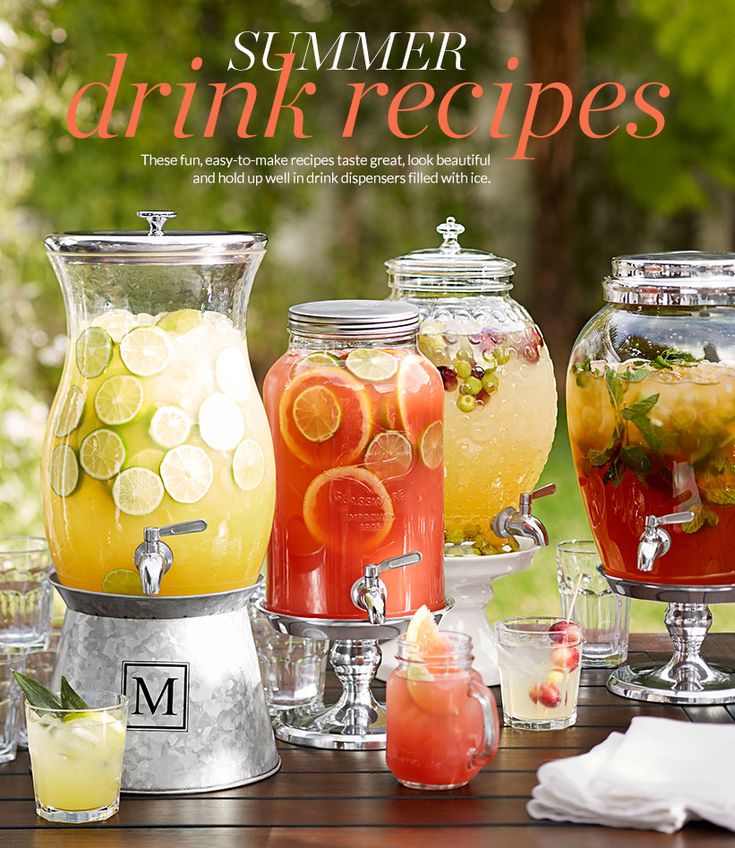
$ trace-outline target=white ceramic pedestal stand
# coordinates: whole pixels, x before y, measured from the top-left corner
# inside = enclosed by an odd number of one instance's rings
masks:
[[[522,571],[529,567],[540,548],[527,539],[520,539],[520,551],[486,556],[470,555],[444,558],[445,592],[454,599],[454,607],[442,617],[442,629],[459,631],[469,634],[473,640],[474,666],[487,686],[499,685],[499,676],[495,633],[487,618],[485,610],[493,597],[492,581]],[[383,661],[377,674],[378,678],[385,681],[395,666],[396,642],[392,641],[382,645]]]

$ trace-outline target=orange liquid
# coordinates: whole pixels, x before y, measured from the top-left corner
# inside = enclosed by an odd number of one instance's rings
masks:
[[[472,754],[483,749],[483,725],[481,705],[469,693],[470,674],[466,672],[438,676],[433,680],[408,680],[405,670],[392,673],[387,685],[387,738],[386,763],[393,775],[402,783],[441,787],[463,785],[472,779],[486,763],[494,759],[494,754],[484,759],[476,759]],[[477,681],[481,682],[476,672],[471,672]]]
[[[443,606],[443,465],[441,460],[442,382],[437,372],[423,357],[405,348],[387,351],[398,361],[394,376],[374,382],[358,379],[342,363],[311,368],[303,361],[307,351],[290,351],[274,364],[265,381],[264,398],[274,440],[277,472],[276,512],[269,551],[267,600],[269,608],[285,614],[343,619],[364,619],[366,614],[354,606],[349,593],[354,582],[363,575],[363,566],[411,551],[422,552],[423,562],[382,575],[387,588],[387,615],[409,615],[424,603],[434,610]],[[318,442],[305,438],[294,421],[294,405],[302,392],[319,386],[327,389],[341,412],[335,432]],[[390,445],[398,445],[396,455],[374,454],[376,436],[390,434]],[[346,357],[348,351],[333,351],[335,357]]]

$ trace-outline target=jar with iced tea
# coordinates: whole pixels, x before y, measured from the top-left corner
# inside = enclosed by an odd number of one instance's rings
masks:
[[[351,599],[351,587],[363,574],[363,566],[411,551],[421,552],[422,563],[386,573],[388,616],[409,615],[424,603],[432,609],[443,607],[443,390],[438,371],[417,349],[418,311],[413,305],[370,301],[330,301],[295,305],[289,309],[290,348],[272,367],[264,384],[264,396],[275,447],[277,475],[276,511],[268,558],[267,607],[282,614],[343,620],[365,617]]]
[[[731,553],[735,540],[735,254],[676,252],[614,258],[611,276],[604,281],[606,306],[587,323],[574,346],[568,373],[567,396],[569,432],[579,484],[592,529],[607,572],[616,577],[662,584],[732,584],[735,574]],[[648,558],[639,543],[649,518],[692,512],[693,519],[681,524],[666,522],[671,543],[664,555]]]
[[[493,517],[508,506],[517,506],[521,493],[533,490],[546,463],[555,431],[557,397],[552,363],[541,332],[526,310],[510,296],[515,262],[491,253],[462,247],[458,240],[465,228],[450,217],[436,229],[444,239],[440,247],[417,251],[386,261],[392,300],[408,301],[418,307],[421,319],[418,347],[437,366],[443,381],[445,417],[445,525],[447,554],[489,554],[507,551],[513,540],[497,538],[491,527]]]

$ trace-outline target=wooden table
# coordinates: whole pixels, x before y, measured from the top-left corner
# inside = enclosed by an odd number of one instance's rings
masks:
[[[678,848],[735,845],[735,834],[703,823],[691,824],[672,837],[649,831],[622,830],[538,822],[529,818],[524,808],[535,782],[535,770],[544,762],[581,753],[605,739],[612,730],[624,730],[635,715],[665,716],[686,721],[735,722],[735,706],[687,708],[640,704],[610,695],[605,688],[606,672],[583,672],[577,726],[566,730],[538,733],[502,729],[498,756],[467,788],[445,793],[422,793],[402,788],[386,769],[383,752],[350,753],[322,751],[281,744],[282,771],[269,780],[239,789],[189,796],[123,796],[120,813],[106,823],[66,828],[46,823],[35,816],[27,753],[21,752],[15,762],[0,768],[0,848],[35,846],[42,848],[134,846],[138,848],[261,846],[345,846],[349,848],[404,846],[482,848],[521,846],[525,848],[593,848],[655,846]],[[668,637],[633,636],[631,659],[664,658],[671,652]],[[707,655],[735,661],[735,634],[708,636]]]

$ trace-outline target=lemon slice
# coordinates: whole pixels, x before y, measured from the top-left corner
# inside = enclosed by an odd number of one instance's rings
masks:
[[[215,365],[215,375],[218,388],[224,393],[238,401],[245,401],[250,393],[251,377],[250,366],[242,351],[236,347],[227,347],[218,355]]]
[[[441,421],[435,421],[426,428],[420,439],[419,450],[422,461],[429,468],[433,470],[439,467],[443,461],[443,425]]]
[[[300,393],[294,400],[292,411],[293,420],[300,433],[311,442],[319,443],[324,442],[332,438],[339,428],[342,420],[342,410],[339,401],[334,393],[328,389],[318,385],[309,387]]]
[[[371,382],[377,382],[389,379],[395,375],[398,369],[397,360],[390,354],[381,350],[363,348],[351,351],[346,358],[346,365],[349,371],[359,378]]]
[[[188,414],[178,407],[170,405],[160,407],[154,414],[150,423],[149,432],[155,442],[165,448],[172,448],[184,443],[187,439],[191,430],[192,423]]]
[[[232,470],[235,483],[242,489],[247,491],[255,489],[263,480],[265,473],[265,458],[262,448],[255,440],[248,438],[241,442],[235,451],[232,462]]]
[[[91,326],[82,332],[77,340],[75,350],[77,366],[83,376],[90,379],[99,376],[105,369],[111,360],[113,347],[113,341],[109,333],[101,327]]]
[[[87,435],[80,445],[79,459],[81,466],[88,475],[99,480],[106,480],[118,473],[125,459],[125,450],[121,439],[114,431],[104,428],[100,428]]]
[[[49,469],[50,484],[54,492],[61,497],[67,497],[75,490],[79,477],[79,470],[76,456],[72,448],[67,445],[57,445],[51,453]]]
[[[244,436],[245,426],[239,407],[233,399],[223,393],[215,393],[204,400],[200,407],[198,416],[201,437],[206,444],[214,450],[227,451],[235,449]]]
[[[189,445],[181,445],[168,451],[161,462],[160,473],[165,488],[171,498],[178,503],[196,503],[204,497],[210,488],[213,480],[213,469],[211,460],[205,451],[201,448]]]
[[[131,376],[122,375],[111,377],[104,381],[95,395],[94,405],[97,415],[101,422],[110,425],[120,425],[133,420],[140,410],[143,400],[143,386],[140,380]]]
[[[382,479],[397,477],[404,475],[410,471],[413,463],[413,448],[410,441],[403,433],[396,431],[386,431],[375,436],[366,450],[364,461],[365,466]]]
[[[110,335],[114,342],[119,343],[123,336],[134,327],[141,323],[130,311],[123,309],[112,309],[97,316],[92,322],[92,326],[98,326],[106,330]]]
[[[167,334],[156,326],[144,326],[133,329],[124,336],[120,343],[120,354],[123,362],[128,370],[133,374],[139,376],[151,376],[162,372],[169,362],[171,355],[170,345]]]
[[[57,437],[62,438],[70,434],[79,425],[84,409],[86,396],[84,391],[80,388],[76,386],[71,386],[64,400],[57,416],[54,433]]]
[[[131,467],[121,472],[115,479],[112,489],[112,495],[114,503],[121,512],[130,515],[145,515],[154,511],[160,504],[164,495],[164,488],[159,475],[145,468],[139,467]]]
[[[137,571],[126,569],[116,569],[107,573],[103,579],[102,588],[103,592],[113,594],[138,595],[142,595],[142,587],[140,577]]]
[[[156,323],[158,327],[165,331],[180,335],[186,334],[202,324],[203,320],[201,312],[195,309],[184,309],[164,314]]]

